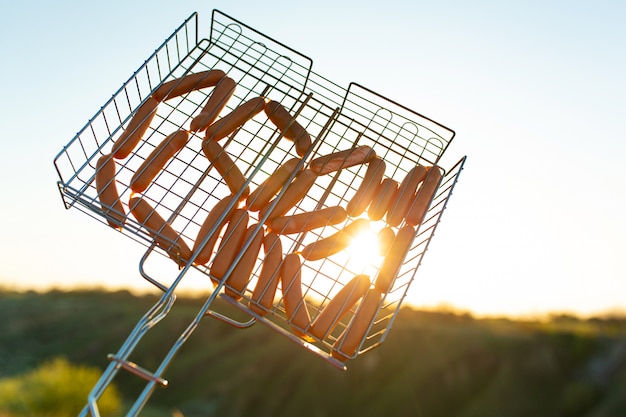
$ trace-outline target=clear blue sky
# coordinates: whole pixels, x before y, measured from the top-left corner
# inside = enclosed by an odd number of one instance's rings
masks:
[[[335,2],[243,1],[112,1],[16,2],[0,12],[0,76],[3,82],[0,116],[3,150],[0,155],[3,230],[0,251],[0,285],[22,288],[72,286],[134,285],[147,287],[136,268],[144,248],[77,211],[64,209],[56,185],[53,158],[153,51],[191,12],[199,11],[202,35],[207,34],[212,9],[219,9],[314,59],[314,71],[344,86],[353,80],[451,127],[458,133],[443,162],[444,166],[468,154],[468,161],[437,233],[412,286],[409,301],[421,307],[448,304],[479,313],[531,314],[549,311],[596,312],[626,307],[626,236],[625,137],[623,124],[626,113],[626,4],[620,1],[525,1],[440,1]]]

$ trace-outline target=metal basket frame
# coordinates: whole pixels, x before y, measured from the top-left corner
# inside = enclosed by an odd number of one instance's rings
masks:
[[[371,146],[389,165],[385,175],[399,181],[417,164],[437,165],[455,135],[454,131],[357,83],[344,88],[313,72],[311,59],[218,10],[213,10],[209,39],[199,38],[197,13],[193,13],[155,51],[56,156],[54,163],[59,177],[58,186],[66,208],[75,208],[106,224],[107,216],[96,192],[94,183],[96,159],[108,152],[138,107],[164,82],[192,73],[219,67],[237,82],[237,90],[224,111],[230,111],[250,98],[261,95],[281,102],[306,128],[314,141],[301,163],[306,164],[313,157],[364,144]],[[82,415],[99,415],[96,402],[121,368],[147,379],[147,385],[127,415],[139,413],[157,385],[168,385],[163,376],[173,357],[206,315],[212,316],[242,329],[261,322],[343,370],[347,365],[330,354],[338,334],[347,327],[354,310],[338,323],[336,331],[323,340],[303,339],[290,330],[281,300],[277,300],[268,315],[262,316],[247,308],[248,291],[240,301],[224,296],[229,305],[249,316],[249,321],[234,320],[229,313],[214,309],[213,301],[222,294],[225,279],[217,284],[185,331],[180,334],[157,370],[149,371],[130,361],[129,356],[144,335],[169,313],[175,302],[177,286],[189,272],[210,276],[209,268],[188,263],[171,276],[153,276],[146,265],[155,255],[161,259],[168,255],[155,245],[154,238],[129,214],[120,232],[148,248],[138,265],[141,276],[164,293],[159,301],[142,317],[116,354],[109,355],[110,364],[91,393]],[[201,223],[215,203],[228,194],[227,186],[200,151],[200,137],[193,135],[188,145],[170,161],[143,195],[171,223],[184,239],[194,240]],[[464,158],[447,170],[391,289],[385,296],[354,357],[377,347],[385,340],[430,242],[465,162]],[[263,117],[255,117],[226,139],[223,146],[245,175],[247,186],[256,187],[288,158],[295,156],[292,143],[283,139],[281,132]],[[200,109],[208,94],[200,90],[160,104],[155,118],[143,140],[128,158],[119,162],[116,175],[122,200],[127,201],[130,194],[129,180],[152,149],[168,134],[185,126]],[[309,277],[302,287],[313,316],[318,313],[350,276],[360,273],[347,266],[346,257],[303,265],[303,276]],[[345,203],[354,192],[365,172],[365,166],[356,166],[328,175],[315,184],[315,198],[307,196],[294,209],[295,213]],[[338,225],[284,239],[286,252],[295,251],[306,243],[328,235],[342,227]],[[319,291],[319,282],[325,282],[325,290]],[[239,257],[251,242],[245,242]],[[238,257],[227,273],[232,271]]]

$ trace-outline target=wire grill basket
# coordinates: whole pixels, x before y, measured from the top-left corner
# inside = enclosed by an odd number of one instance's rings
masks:
[[[442,177],[423,220],[413,228],[410,245],[395,275],[392,286],[376,299],[374,311],[353,351],[342,350],[341,337],[355,322],[367,295],[341,309],[342,313],[322,335],[312,335],[310,325],[355,276],[368,276],[367,294],[372,293],[385,256],[375,256],[356,262],[357,254],[347,249],[311,262],[298,255],[301,305],[311,319],[301,327],[293,320],[294,310],[286,301],[286,278],[279,282],[270,305],[263,309],[251,309],[251,301],[267,255],[263,249],[253,252],[252,271],[234,297],[229,278],[244,261],[246,249],[256,247],[252,237],[243,239],[222,277],[214,276],[212,267],[220,252],[210,262],[194,263],[198,252],[191,252],[189,260],[176,259],[171,246],[181,241],[193,248],[216,238],[215,248],[227,244],[226,228],[215,227],[198,243],[201,226],[217,204],[234,195],[228,208],[242,212],[247,226],[266,235],[271,210],[251,211],[243,203],[248,189],[253,191],[288,161],[297,158],[301,171],[311,167],[311,161],[319,157],[359,147],[370,147],[386,164],[384,177],[400,185],[414,167],[437,165],[455,135],[452,130],[356,83],[343,88],[312,71],[312,60],[221,12],[214,10],[208,39],[198,37],[198,14],[191,15],[145,62],[53,160],[59,176],[58,185],[66,208],[76,208],[109,225],[148,248],[139,266],[143,277],[165,293],[159,303],[141,319],[118,353],[110,356],[111,366],[94,392],[94,399],[118,369],[124,368],[147,379],[150,383],[133,409],[138,412],[154,385],[165,383],[161,376],[169,361],[203,316],[212,315],[243,329],[259,321],[345,370],[345,362],[383,343],[419,266],[462,169],[465,158],[449,169],[442,169]],[[313,142],[299,155],[295,144],[261,111],[218,142],[246,181],[235,191],[203,151],[204,132],[191,132],[185,146],[173,155],[140,194],[130,189],[134,178],[155,149],[173,132],[186,130],[211,96],[213,88],[194,89],[177,97],[160,100],[141,140],[126,157],[115,159],[113,180],[119,196],[119,205],[103,203],[96,184],[98,161],[112,153],[112,149],[132,124],[138,110],[155,95],[159,87],[191,75],[221,69],[237,86],[220,114],[227,115],[257,96],[280,103],[309,134]],[[157,372],[146,371],[126,359],[144,332],[166,315],[174,302],[176,285],[191,271],[205,276],[211,295],[186,333],[181,335]],[[294,215],[334,207],[345,208],[358,191],[366,176],[368,164],[362,163],[317,176],[306,194],[291,206],[287,214]],[[301,233],[279,234],[283,259],[289,254],[301,254],[304,247],[340,232],[358,219],[368,219],[370,231],[377,232],[388,226],[384,218],[372,222],[366,212]],[[177,242],[162,230],[151,230],[145,220],[131,214],[131,200],[139,196],[177,232]],[[173,258],[181,265],[173,278],[146,273],[142,264],[153,255]],[[219,294],[236,309],[245,312],[251,319],[243,323],[213,309],[212,301]],[[84,411],[98,412],[93,401]],[[397,235],[404,223],[390,228]],[[283,186],[276,199],[287,192]],[[294,170],[287,182],[297,176]]]

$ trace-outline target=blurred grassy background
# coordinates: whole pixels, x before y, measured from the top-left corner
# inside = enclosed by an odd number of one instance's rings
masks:
[[[466,313],[447,311],[419,311],[403,307],[386,341],[380,347],[349,362],[347,372],[340,371],[260,324],[241,331],[211,318],[206,318],[185,344],[166,372],[169,387],[155,391],[141,416],[325,416],[348,415],[364,417],[385,415],[439,417],[553,416],[624,417],[626,411],[626,317],[606,317],[583,319],[565,315],[533,320],[476,318]],[[72,363],[104,369],[108,364],[106,355],[117,351],[139,319],[158,299],[154,296],[136,296],[126,292],[82,291],[70,292],[52,291],[47,293],[2,291],[0,300],[0,380],[18,376],[53,358],[63,357]],[[204,299],[179,297],[169,315],[145,336],[129,359],[148,369],[155,370],[173,342],[194,317]],[[141,379],[121,371],[114,381],[127,404],[133,401],[144,386]]]

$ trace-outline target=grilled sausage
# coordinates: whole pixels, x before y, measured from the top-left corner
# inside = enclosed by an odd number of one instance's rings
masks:
[[[195,265],[203,265],[209,262],[213,254],[213,250],[222,230],[231,217],[233,212],[237,209],[237,204],[233,202],[235,195],[229,195],[216,203],[207,216],[201,226],[195,241],[193,249],[194,253],[198,252],[194,261]],[[201,246],[213,228],[216,228],[205,244]]]
[[[159,102],[152,97],[148,97],[140,106],[132,117],[128,125],[119,137],[114,143],[111,152],[116,159],[125,159],[135,148],[141,140],[148,129],[156,113]]]
[[[341,289],[337,293],[323,309],[318,315],[312,323],[309,332],[313,336],[319,339],[323,339],[330,333],[331,333],[337,324],[345,315],[365,294],[370,287],[370,280],[368,275],[361,274],[356,276]]]
[[[226,279],[226,285],[223,290],[228,296],[236,300],[240,300],[247,286],[251,276],[259,254],[265,233],[263,226],[253,222],[248,228],[244,236],[240,251],[244,251],[232,272]],[[249,242],[248,247],[244,249],[245,245]]]
[[[245,199],[249,194],[249,186],[245,185],[246,180],[242,173],[223,147],[218,142],[211,140],[204,140],[202,144],[202,149],[209,160],[224,179],[232,194],[236,194],[241,190],[243,190],[240,196],[241,199]]]
[[[289,253],[284,259],[282,267],[281,276],[283,299],[287,319],[292,329],[293,333],[303,338],[307,337],[305,332],[310,323],[310,316],[303,296],[301,284],[301,270],[302,262],[299,254],[295,253]]]
[[[248,227],[246,231],[239,251],[243,251],[243,253],[226,281],[225,294],[236,300],[240,300],[249,282],[260,251],[264,235],[264,229],[262,225],[255,223]],[[244,250],[245,244],[249,245]]]
[[[206,129],[205,136],[205,140],[209,140],[218,141],[226,137],[232,133],[246,122],[262,111],[265,106],[265,99],[262,97],[255,97],[242,104],[229,113],[214,122]]]
[[[302,170],[287,187],[282,196],[278,197],[276,204],[269,214],[268,213],[272,204],[274,204],[275,199],[269,202],[267,206],[261,209],[259,213],[259,218],[263,218],[268,215],[266,222],[267,223],[271,222],[274,218],[282,216],[298,203],[308,192],[314,183],[317,176],[310,169]]]
[[[240,248],[247,229],[249,218],[248,211],[241,209],[236,209],[232,215],[229,221],[213,261],[210,267],[209,271],[211,278],[215,281],[221,281],[225,276]]]
[[[322,259],[337,253],[347,248],[353,240],[356,235],[365,230],[369,229],[369,220],[362,218],[358,218],[346,226],[342,229],[327,237],[311,243],[304,247],[301,253],[306,260],[312,261]]]
[[[130,187],[134,192],[139,193],[143,192],[150,184],[156,176],[163,168],[170,159],[177,153],[184,148],[188,141],[189,135],[187,131],[183,130],[179,130],[167,136],[155,149],[154,149],[137,170],[131,179],[130,183]]]
[[[141,223],[155,240],[155,243],[168,253],[171,258],[182,267],[191,258],[191,251],[183,239],[164,218],[159,215],[150,204],[140,196],[135,195],[130,197],[129,202],[130,211],[140,224]]]
[[[322,175],[359,164],[368,163],[376,157],[376,152],[369,146],[363,145],[358,147],[336,152],[326,155],[320,156],[312,160],[309,168],[318,175]]]
[[[377,190],[383,178],[386,167],[386,163],[381,157],[376,157],[369,162],[366,172],[360,185],[356,192],[346,206],[346,210],[349,216],[356,217],[363,213],[373,200]]]
[[[375,318],[382,300],[382,293],[375,288],[371,288],[363,298],[349,324],[333,345],[331,355],[337,359],[345,361],[354,356],[357,352]]]
[[[279,236],[275,233],[270,232],[265,235],[263,242],[264,256],[258,279],[249,302],[249,308],[253,311],[262,316],[266,315],[273,304],[281,274],[281,266],[283,259],[282,243]]]
[[[417,192],[408,213],[406,217],[406,222],[411,225],[414,226],[421,224],[431,204],[437,190],[442,180],[442,173],[439,167],[435,166],[430,166],[426,178]]]
[[[398,182],[390,178],[384,178],[376,191],[376,194],[368,209],[368,216],[371,220],[376,221],[381,220],[393,201],[399,186]]]
[[[208,87],[212,87],[218,84],[220,80],[226,76],[223,70],[214,69],[186,75],[182,77],[166,82],[161,85],[153,92],[152,97],[158,102],[167,100],[181,96],[192,91]]]
[[[398,272],[415,236],[415,230],[411,225],[406,225],[398,231],[383,261],[375,281],[375,286],[377,290],[384,293],[389,291],[392,287]]]
[[[305,156],[312,143],[310,135],[304,128],[284,107],[280,102],[270,100],[265,107],[265,112],[270,121],[282,132],[285,138],[292,141],[295,145],[296,153],[301,157]]]
[[[394,226],[398,226],[406,216],[416,193],[417,188],[425,179],[427,172],[426,168],[422,165],[418,165],[409,171],[399,186],[398,191],[391,204],[387,212],[386,219],[387,224]]]
[[[212,92],[209,98],[201,111],[197,116],[193,118],[190,124],[190,130],[193,132],[200,132],[204,130],[215,121],[227,104],[228,100],[233,96],[236,88],[236,82],[231,78],[226,76],[220,80]]]
[[[386,226],[379,231],[378,234],[379,255],[384,256],[388,253],[395,238],[395,233],[392,227]]]
[[[96,165],[96,171],[95,176],[96,188],[99,200],[102,204],[102,209],[106,216],[107,221],[110,226],[116,229],[121,229],[125,222],[125,211],[119,195],[115,178],[116,164],[111,154],[107,154],[98,158]]]
[[[301,160],[298,158],[292,158],[281,165],[247,197],[246,204],[248,210],[255,212],[266,206],[270,201],[280,190],[287,182],[289,178],[298,167]]]
[[[304,232],[329,225],[334,225],[342,222],[347,219],[347,212],[340,206],[332,206],[317,210],[295,214],[290,216],[283,216],[275,218],[270,222],[270,229],[279,234],[292,234]]]

